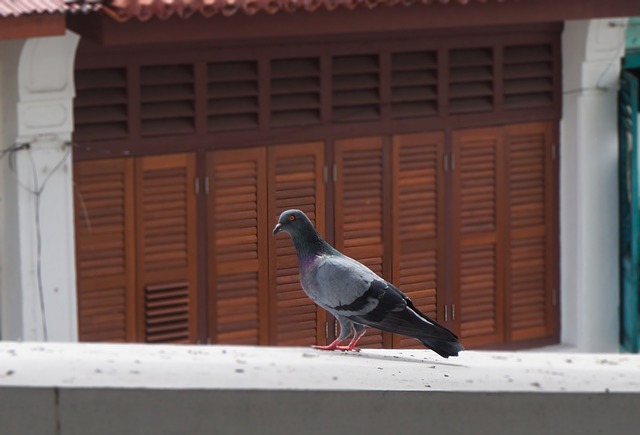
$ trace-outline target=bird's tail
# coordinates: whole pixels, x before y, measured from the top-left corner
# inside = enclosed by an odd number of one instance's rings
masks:
[[[451,356],[457,356],[460,351],[464,350],[464,347],[457,340],[453,341],[448,341],[433,339],[431,338],[427,339],[423,339],[417,338],[420,342],[444,358],[447,358]]]
[[[404,310],[400,311],[392,311],[386,312],[382,318],[374,320],[370,318],[351,318],[356,322],[375,327],[379,329],[412,337],[416,339],[443,357],[456,356],[464,347],[460,344],[457,336],[447,328],[439,324],[416,308],[410,300],[406,299],[407,304]]]

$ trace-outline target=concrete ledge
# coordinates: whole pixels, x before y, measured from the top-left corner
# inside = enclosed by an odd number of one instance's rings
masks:
[[[493,393],[346,391],[332,391],[180,390],[104,389],[0,388],[0,418],[3,434],[12,435],[31,434],[45,435],[180,434],[262,434],[266,435],[305,434],[413,434],[561,434],[565,435],[610,434],[635,434],[639,423],[640,394],[551,393]],[[55,411],[52,403],[44,400],[55,393],[58,401]],[[7,409],[4,404],[13,402],[14,406]]]
[[[490,352],[465,352],[458,358],[442,359],[428,350],[366,350],[360,353],[324,352],[311,349],[228,346],[173,346],[21,343],[4,342],[0,344],[0,418],[3,434],[172,434],[249,433],[272,434],[305,433],[436,433],[541,433],[585,434],[594,433],[635,433],[640,424],[640,359],[639,355]]]
[[[188,389],[263,390],[369,390],[392,391],[453,391],[586,392],[640,392],[640,356],[624,354],[593,354],[463,351],[459,357],[444,359],[429,350],[364,350],[360,352],[329,352],[306,348],[231,346],[203,346],[107,344],[34,343],[0,342],[0,386],[37,387]]]

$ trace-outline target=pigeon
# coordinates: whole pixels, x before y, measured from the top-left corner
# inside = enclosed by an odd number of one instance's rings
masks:
[[[313,346],[318,349],[329,350],[360,351],[355,346],[365,333],[366,326],[415,338],[442,357],[457,356],[463,348],[455,334],[419,311],[408,297],[392,284],[383,279],[361,263],[341,253],[321,238],[310,220],[301,210],[293,209],[282,212],[273,231],[274,236],[281,232],[288,233],[292,239],[298,259],[301,285],[307,296],[315,303],[333,315],[340,323],[340,334],[331,344],[324,346]],[[346,347],[339,344],[353,334],[352,338]]]

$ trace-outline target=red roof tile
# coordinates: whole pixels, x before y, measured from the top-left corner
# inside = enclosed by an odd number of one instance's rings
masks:
[[[339,8],[351,9],[360,8],[372,9],[380,5],[388,6],[439,3],[445,4],[456,3],[464,5],[470,3],[504,2],[506,0],[105,0],[102,10],[118,21],[126,21],[134,17],[142,21],[155,17],[165,19],[175,15],[186,19],[196,13],[208,17],[219,14],[229,16],[239,12],[252,15],[261,11],[271,14],[279,12],[293,12],[297,10],[304,10],[311,12],[321,9],[330,11]]]
[[[28,15],[51,14],[73,12],[88,12],[97,10],[101,7],[100,0],[0,0],[0,17],[16,17]]]

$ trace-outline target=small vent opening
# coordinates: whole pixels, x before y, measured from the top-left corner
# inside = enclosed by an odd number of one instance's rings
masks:
[[[190,339],[189,326],[189,294],[187,281],[169,284],[149,285],[145,287],[145,334],[146,342],[153,343],[189,343]]]

